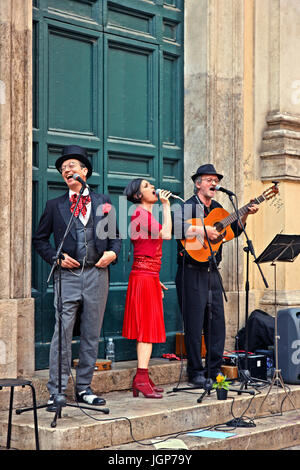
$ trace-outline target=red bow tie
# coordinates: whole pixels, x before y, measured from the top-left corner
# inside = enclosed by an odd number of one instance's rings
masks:
[[[91,200],[90,196],[81,196],[74,215],[76,216],[77,218],[80,212],[83,216],[85,216],[87,211],[86,206]],[[70,209],[72,213],[74,209],[77,201],[77,194],[73,194],[70,198],[71,205]]]

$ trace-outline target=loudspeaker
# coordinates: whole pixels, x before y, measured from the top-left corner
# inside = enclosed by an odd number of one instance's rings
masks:
[[[277,311],[277,329],[279,338],[278,341],[278,366],[281,371],[281,374],[284,382],[291,384],[300,384],[300,308],[291,308]]]

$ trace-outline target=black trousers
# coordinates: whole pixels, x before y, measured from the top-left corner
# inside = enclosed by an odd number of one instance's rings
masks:
[[[204,335],[206,346],[209,344],[208,330],[209,324],[208,312],[209,274],[208,269],[203,267],[197,268],[186,263],[183,268],[181,264],[178,267],[176,278],[176,285],[179,304],[183,316],[185,333],[185,343],[188,363],[187,368],[188,375],[190,380],[194,377],[205,370],[202,362],[201,351],[202,331]],[[210,347],[211,345],[210,378],[214,378],[215,374],[221,366],[225,342],[225,321],[222,289],[220,284],[218,275],[216,271],[211,271],[210,278],[212,296]],[[208,364],[208,354],[206,354],[206,371]]]

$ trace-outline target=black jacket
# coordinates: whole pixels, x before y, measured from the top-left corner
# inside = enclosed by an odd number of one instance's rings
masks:
[[[47,263],[52,264],[58,247],[62,240],[71,215],[69,196],[69,190],[65,195],[48,201],[41,217],[37,231],[33,238],[33,244],[36,250],[39,254]],[[116,215],[114,207],[107,213],[103,213],[103,204],[111,204],[110,198],[105,195],[92,192],[90,192],[91,200],[91,212],[93,216],[94,226],[94,239],[100,258],[104,251],[114,251],[118,257],[121,247],[121,241],[116,220]],[[76,237],[75,224],[73,223],[63,245],[62,252],[67,254],[76,260]],[[52,233],[54,236],[55,249],[51,244],[49,240]]]

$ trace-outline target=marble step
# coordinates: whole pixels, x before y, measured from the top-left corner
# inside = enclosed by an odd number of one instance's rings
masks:
[[[38,410],[38,417],[40,446],[41,450],[109,450],[113,452],[117,449],[147,449],[147,443],[152,448],[152,439],[173,436],[183,439],[188,449],[223,448],[231,445],[235,448],[275,448],[279,449],[300,444],[299,437],[300,409],[300,385],[289,385],[289,394],[280,387],[275,386],[257,390],[248,387],[246,391],[254,394],[229,392],[229,398],[225,401],[218,401],[214,390],[205,395],[201,403],[197,401],[203,391],[191,389],[173,392],[178,382],[164,385],[165,391],[162,399],[146,399],[141,395],[137,398],[133,398],[132,393],[126,389],[101,393],[107,402],[108,414],[104,414],[94,409],[89,411],[67,406],[62,409],[62,416],[57,421],[55,429],[51,425],[54,415],[43,408]],[[246,416],[259,425],[249,428],[237,428],[238,435],[222,440],[209,441],[185,435],[189,431],[222,425],[236,417]],[[11,447],[19,449],[35,449],[34,432],[32,411],[18,415],[14,413],[13,418],[12,440]],[[7,411],[1,411],[0,416],[0,446],[5,446],[7,427]],[[232,388],[238,391],[241,385],[237,382]],[[188,385],[183,382],[180,388]],[[265,425],[269,419],[268,430]]]

